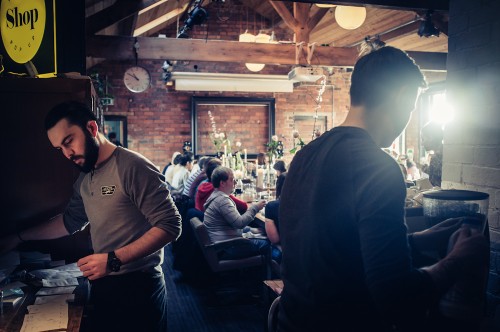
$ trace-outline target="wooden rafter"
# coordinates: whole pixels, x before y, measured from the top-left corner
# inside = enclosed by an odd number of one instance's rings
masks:
[[[296,65],[295,44],[266,44],[244,43],[233,41],[186,39],[137,37],[140,46],[139,59],[163,59],[178,60],[250,63],[283,64]],[[111,60],[130,60],[134,58],[133,49],[135,39],[131,37],[101,36],[92,36],[87,38],[87,57],[104,58]],[[315,51],[312,65],[331,66],[353,66],[357,59],[357,52],[356,48],[338,47],[326,47],[318,46]],[[416,61],[422,69],[441,71],[446,70],[446,53],[408,52]],[[307,65],[306,57],[299,57],[299,64]]]
[[[114,4],[91,16],[86,19],[86,32],[87,36],[95,34],[101,30],[127,18],[152,5],[159,0],[145,0],[141,1],[135,0],[121,0],[114,3]]]
[[[328,4],[361,6],[382,8],[386,9],[399,10],[419,10],[432,9],[438,11],[449,11],[449,4],[450,0],[378,0],[346,0],[342,1],[330,0],[295,0],[296,2],[309,3],[309,4],[316,3]]]
[[[390,41],[404,37],[408,35],[416,33],[420,25],[421,21],[419,20],[415,20],[407,23],[395,29],[377,34],[381,40],[386,43],[390,42]],[[348,47],[353,47],[357,46],[362,43],[364,39],[358,41],[355,43],[348,45]],[[374,35],[369,37],[375,37]]]
[[[298,22],[290,12],[283,2],[279,1],[269,1],[278,14],[283,20],[286,25],[292,30],[295,31],[295,30],[298,26]]]
[[[133,36],[138,36],[156,27],[181,14],[185,11],[188,6],[188,4],[184,4],[184,6],[175,9],[153,20],[142,26],[135,29],[133,33]]]

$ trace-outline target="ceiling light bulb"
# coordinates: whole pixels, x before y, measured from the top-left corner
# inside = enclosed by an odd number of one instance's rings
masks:
[[[329,4],[320,4],[316,3],[315,5],[320,8],[331,8],[336,6],[337,5]]]
[[[253,72],[257,72],[261,70],[265,67],[265,64],[264,64],[247,63],[244,65],[248,68],[247,69]]]
[[[247,30],[246,29],[245,33],[239,35],[239,41],[242,42],[255,42],[255,36],[247,32],[249,31]]]
[[[269,43],[270,41],[271,36],[267,34],[260,32],[255,38],[255,42],[258,43]]]
[[[339,26],[345,29],[351,30],[359,28],[364,22],[366,18],[366,7],[341,6],[337,6],[335,10],[335,19]]]
[[[258,32],[260,33],[255,37],[255,42],[258,43],[270,43],[271,36],[262,32]],[[247,63],[245,64],[248,69],[253,72],[257,72],[261,70],[265,67],[265,64],[253,63]]]

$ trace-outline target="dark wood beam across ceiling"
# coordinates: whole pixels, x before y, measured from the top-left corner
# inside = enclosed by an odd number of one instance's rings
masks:
[[[116,2],[110,6],[87,18],[86,19],[86,32],[87,36],[92,35],[112,25],[136,14],[140,11],[150,6],[159,1],[160,0],[144,0],[140,1],[136,0],[121,0]]]
[[[276,44],[244,43],[233,41],[164,38],[138,37],[139,47],[139,59],[179,60],[200,61],[228,62],[245,63],[249,62],[256,63],[292,65],[296,64],[295,52],[297,47],[293,44]],[[105,36],[92,36],[87,38],[87,56],[95,58],[105,58],[109,60],[134,60],[134,47],[135,38],[131,37]],[[357,48],[331,47],[317,46],[310,65],[350,67],[354,65],[357,59]],[[423,70],[446,71],[446,53],[408,52],[415,60]],[[300,56],[298,65],[308,65],[306,57]]]
[[[431,9],[437,11],[449,11],[449,0],[379,0],[357,0],[339,1],[331,0],[333,1],[323,0],[295,0],[295,2],[299,2],[312,4],[314,3],[327,4],[360,6],[371,7],[375,7],[387,9],[398,10],[422,10]]]

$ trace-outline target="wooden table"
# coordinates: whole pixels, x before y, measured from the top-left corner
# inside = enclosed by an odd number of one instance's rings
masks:
[[[21,330],[23,323],[25,314],[27,313],[27,306],[33,304],[36,297],[35,295],[39,288],[37,287],[27,286],[29,287],[23,287],[24,295],[21,303],[20,303],[13,308],[4,308],[4,313],[0,317],[0,332],[16,332]],[[66,332],[76,332],[80,331],[80,327],[83,314],[84,306],[80,304],[68,303],[68,324]]]

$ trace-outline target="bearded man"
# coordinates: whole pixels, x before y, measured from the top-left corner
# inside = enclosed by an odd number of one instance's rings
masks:
[[[179,236],[181,219],[168,190],[163,176],[149,160],[137,153],[113,144],[99,131],[96,117],[85,104],[71,101],[56,105],[45,117],[45,127],[51,145],[74,163],[81,172],[73,187],[73,194],[64,212],[44,223],[0,240],[1,245],[0,252],[10,250],[24,241],[54,239],[72,234],[90,225],[90,230],[94,254],[81,258],[77,263],[84,276],[90,280],[93,309],[89,315],[91,331],[166,331],[166,287],[161,267],[164,246]]]

